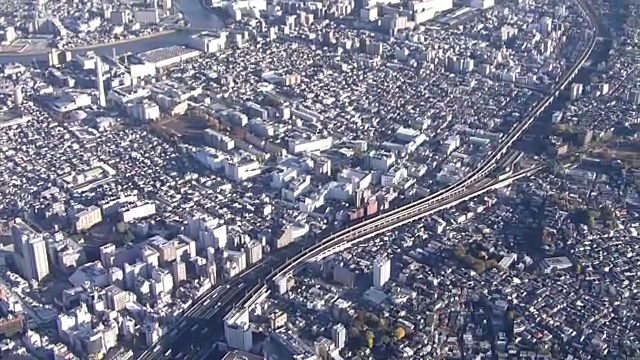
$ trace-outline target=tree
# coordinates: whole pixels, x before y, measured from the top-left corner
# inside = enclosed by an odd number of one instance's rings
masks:
[[[475,272],[479,274],[483,273],[486,269],[486,267],[484,261],[478,260],[474,260],[471,264],[471,269]]]
[[[383,345],[387,345],[391,342],[391,338],[387,335],[383,335],[381,339],[381,344]]]
[[[496,269],[500,267],[498,262],[494,259],[490,259],[490,260],[485,261],[485,268],[488,269],[492,269],[496,268]]]
[[[373,327],[377,326],[379,323],[380,319],[375,314],[371,313],[367,313],[366,318],[366,322],[368,326]]]
[[[403,327],[396,327],[394,331],[394,335],[396,339],[396,340],[400,340],[404,338],[406,334],[406,333]]]
[[[514,311],[513,310],[509,310],[508,312],[507,310],[506,316],[509,321],[513,321],[515,319],[516,315]]]
[[[350,339],[356,339],[360,337],[360,331],[359,329],[355,327],[351,327],[349,330],[349,335]]]
[[[386,330],[388,326],[388,324],[387,320],[383,318],[379,318],[378,326],[378,330]]]
[[[367,343],[368,348],[372,349],[374,345],[374,333],[371,331],[367,331],[365,335],[365,336]]]
[[[461,246],[457,246],[454,250],[454,254],[458,257],[464,257],[462,256],[466,255],[466,250]]]

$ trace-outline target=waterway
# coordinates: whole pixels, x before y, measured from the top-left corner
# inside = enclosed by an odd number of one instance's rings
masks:
[[[185,29],[180,31],[121,43],[105,44],[79,50],[69,50],[74,54],[81,54],[90,51],[102,55],[112,55],[114,48],[117,53],[136,53],[173,45],[182,44],[186,44],[187,38],[197,32],[189,29]],[[201,0],[177,0],[173,3],[183,14],[185,18],[189,21],[191,27],[199,29],[217,29],[223,27],[223,23],[211,10],[204,6]],[[35,61],[47,61],[47,53],[34,54],[32,53],[18,54],[0,54],[0,64],[15,63],[20,63],[25,65],[33,63]]]

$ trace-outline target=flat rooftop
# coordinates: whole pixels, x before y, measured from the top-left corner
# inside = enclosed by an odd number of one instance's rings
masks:
[[[221,359],[224,360],[262,360],[265,358],[264,357],[241,351],[235,350],[237,351],[229,352]]]
[[[185,46],[179,45],[172,45],[174,46],[165,47],[152,50],[140,53],[137,56],[137,58],[144,62],[155,63],[194,52],[199,51]]]

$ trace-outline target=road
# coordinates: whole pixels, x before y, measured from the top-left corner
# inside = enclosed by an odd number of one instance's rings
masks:
[[[432,213],[450,207],[502,184],[510,183],[511,179],[529,175],[528,171],[516,173],[501,180],[488,178],[498,166],[511,166],[501,162],[511,147],[538,117],[572,81],[579,70],[585,63],[593,51],[597,40],[597,17],[584,0],[576,0],[591,22],[594,34],[574,64],[563,76],[545,99],[538,103],[520,123],[502,140],[500,144],[479,167],[457,183],[428,197],[352,226],[313,244],[295,244],[287,250],[285,255],[277,254],[267,260],[268,265],[262,267],[247,274],[232,282],[231,290],[218,300],[211,300],[208,306],[200,302],[194,306],[199,309],[193,314],[206,314],[193,320],[199,325],[192,331],[186,328],[175,336],[170,336],[160,342],[140,359],[168,359],[178,356],[186,356],[190,359],[204,359],[216,341],[222,337],[224,327],[222,321],[223,316],[234,306],[244,306],[247,299],[273,280],[277,275],[290,273],[305,260],[320,256],[341,247],[347,247],[354,243],[405,224]],[[235,289],[233,284],[245,284],[243,288]]]
[[[240,303],[246,296],[249,289],[262,286],[272,280],[276,273],[275,269],[289,263],[292,255],[296,258],[300,253],[305,253],[310,257],[320,256],[324,252],[333,247],[334,243],[323,243],[320,247],[310,246],[315,250],[309,251],[309,244],[300,244],[296,243],[264,261],[264,262],[242,274],[239,278],[231,281],[227,290],[213,294],[193,306],[195,310],[183,318],[185,325],[180,326],[179,334],[166,336],[147,352],[141,355],[139,359],[147,360],[170,359],[178,357],[188,359],[204,359],[212,350],[217,341],[222,339],[224,333],[223,318],[235,305]],[[501,185],[540,170],[543,166],[517,172],[503,180],[488,178],[454,198],[450,198],[440,204],[433,206],[428,210],[421,210],[423,214],[429,214],[464,201],[470,197],[474,197]],[[404,218],[395,222],[391,222],[377,228],[365,227],[366,231],[355,233],[354,237],[363,240],[382,232],[388,231],[410,221]]]

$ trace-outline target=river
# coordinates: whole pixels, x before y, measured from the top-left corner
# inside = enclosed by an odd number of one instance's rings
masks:
[[[186,29],[181,31],[120,43],[98,45],[89,49],[85,48],[80,50],[69,50],[74,54],[80,54],[92,51],[101,55],[111,55],[114,48],[117,53],[135,53],[178,44],[185,44],[188,37],[198,32]],[[221,20],[201,3],[201,0],[175,0],[174,5],[181,11],[192,27],[200,29],[206,28],[215,29],[220,28],[224,25]],[[15,63],[20,63],[26,65],[36,61],[47,61],[47,54],[32,54],[34,53],[14,54],[0,54],[0,64]]]

